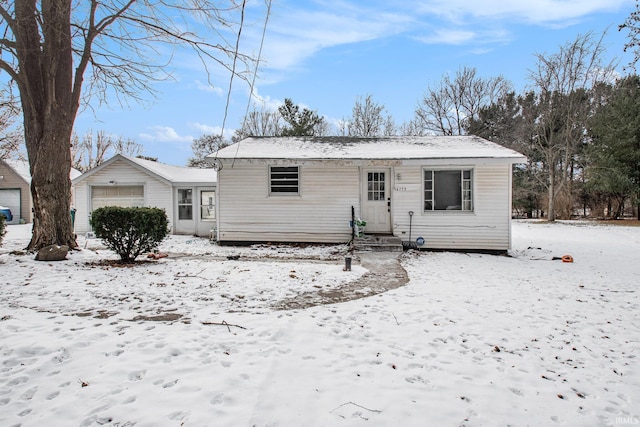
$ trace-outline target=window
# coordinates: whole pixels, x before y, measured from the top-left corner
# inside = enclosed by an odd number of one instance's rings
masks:
[[[299,166],[287,167],[278,167],[272,166],[270,169],[270,194],[288,194],[295,195],[299,194]]]
[[[468,169],[466,170],[428,170],[424,169],[424,211],[440,211],[444,210],[465,211],[473,211],[472,196],[472,171]]]
[[[178,189],[178,220],[193,220],[192,189]]]
[[[215,220],[215,192],[208,190],[203,190],[200,192],[201,208],[201,219],[206,221],[210,221]]]
[[[133,207],[140,207],[144,206],[144,186],[91,186],[92,208],[94,209],[106,206]]]
[[[368,201],[374,201],[385,200],[385,172],[368,172],[367,177]]]

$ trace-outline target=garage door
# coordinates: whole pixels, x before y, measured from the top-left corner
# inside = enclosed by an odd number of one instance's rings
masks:
[[[92,186],[92,209],[107,206],[134,207],[139,207],[144,206],[144,186]]]
[[[20,190],[18,189],[0,189],[0,206],[8,208],[12,211],[13,219],[9,224],[15,224],[19,223],[20,215],[21,215]]]

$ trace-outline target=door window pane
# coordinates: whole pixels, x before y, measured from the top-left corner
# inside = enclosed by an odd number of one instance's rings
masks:
[[[213,191],[204,190],[200,192],[200,196],[201,220],[215,220],[215,192]]]
[[[367,177],[367,197],[369,201],[373,201],[386,200],[385,191],[385,172],[368,172]]]
[[[178,189],[178,220],[193,220],[193,208],[192,189]]]

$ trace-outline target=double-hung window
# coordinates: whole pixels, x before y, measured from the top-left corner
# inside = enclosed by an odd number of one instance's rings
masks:
[[[299,166],[270,166],[269,171],[270,177],[269,176],[270,195],[299,195]]]
[[[472,169],[452,170],[448,170],[424,169],[424,211],[473,211],[472,182]]]

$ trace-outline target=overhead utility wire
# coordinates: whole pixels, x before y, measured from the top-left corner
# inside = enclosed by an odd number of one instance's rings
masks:
[[[244,20],[245,12],[246,0],[243,0],[241,10],[241,15],[240,24],[237,37],[236,42],[233,60],[232,67],[232,72],[230,78],[229,86],[225,106],[222,126],[221,135],[221,140],[223,137],[224,131],[228,114],[228,111],[230,103],[230,99],[234,77],[236,73],[236,67],[238,55],[241,36]]]
[[[242,124],[242,129],[247,121],[247,117],[253,95],[254,87],[257,75],[264,43],[266,31],[271,9],[272,0],[267,0],[267,10],[264,24],[261,39],[256,65],[254,71],[252,80],[250,84],[250,91],[245,111],[245,115]],[[231,167],[233,168],[240,145],[240,141],[237,142],[236,150]]]

